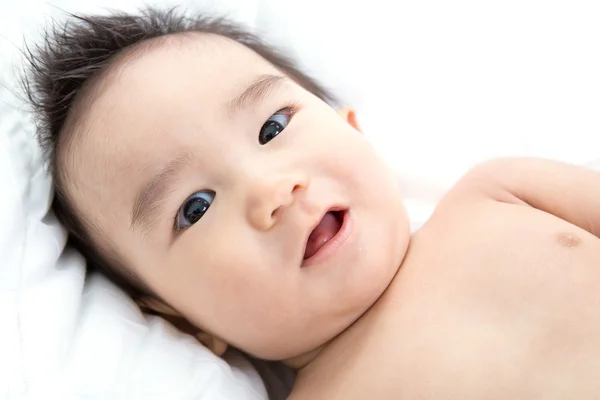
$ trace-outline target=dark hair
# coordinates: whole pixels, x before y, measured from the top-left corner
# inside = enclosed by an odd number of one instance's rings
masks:
[[[121,264],[117,257],[95,247],[90,234],[90,226],[76,211],[65,190],[65,176],[59,169],[59,153],[65,146],[61,138],[64,134],[66,120],[80,91],[92,79],[102,75],[112,64],[117,56],[129,51],[150,40],[172,35],[197,33],[214,34],[231,39],[248,47],[307,90],[330,104],[334,99],[324,88],[297,68],[293,62],[243,27],[224,18],[204,16],[189,16],[174,9],[162,10],[148,7],[136,14],[114,12],[108,15],[81,15],[69,14],[70,18],[63,24],[53,23],[46,30],[43,43],[32,47],[26,45],[25,52],[28,65],[24,80],[25,92],[36,116],[37,136],[42,148],[49,171],[53,177],[55,193],[52,206],[58,218],[68,230],[70,243],[87,258],[88,268],[99,269],[133,297],[141,295],[154,295],[138,276]]]

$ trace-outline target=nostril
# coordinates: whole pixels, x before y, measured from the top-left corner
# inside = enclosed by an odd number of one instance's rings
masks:
[[[302,189],[304,187],[300,184],[295,184],[292,190],[292,192],[295,192]]]

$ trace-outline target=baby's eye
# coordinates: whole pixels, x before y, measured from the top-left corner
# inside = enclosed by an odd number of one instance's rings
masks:
[[[290,108],[284,108],[271,116],[263,125],[260,130],[259,135],[259,143],[262,145],[266,144],[278,135],[286,128],[290,121],[293,113]]]
[[[216,192],[209,190],[204,190],[192,194],[182,205],[178,211],[175,222],[175,230],[178,231],[187,228],[197,222],[206,212],[215,198]]]

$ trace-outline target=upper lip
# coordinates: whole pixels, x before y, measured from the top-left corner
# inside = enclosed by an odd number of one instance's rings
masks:
[[[309,238],[312,233],[321,222],[322,220],[328,212],[335,212],[344,211],[348,208],[340,206],[332,206],[323,211],[319,216],[309,228],[304,238],[302,250],[301,259],[304,260],[304,255],[306,251],[306,246],[307,248]]]

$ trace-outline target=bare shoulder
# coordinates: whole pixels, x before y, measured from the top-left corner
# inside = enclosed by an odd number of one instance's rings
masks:
[[[501,202],[527,205],[528,202],[523,195],[533,190],[546,186],[544,182],[558,175],[574,176],[583,169],[556,161],[538,158],[512,157],[492,159],[481,163],[475,166],[465,174],[449,192],[446,201],[452,201],[458,199],[462,201],[487,199]]]
[[[463,175],[447,193],[441,201],[438,208],[454,207],[469,207],[476,203],[488,201],[497,201],[513,203],[519,202],[519,199],[511,194],[511,191],[507,190],[507,182],[517,177],[525,162],[536,162],[532,159],[506,158],[500,158],[486,161],[476,165]]]
[[[496,193],[498,189],[513,191],[547,187],[551,182],[553,186],[563,188],[569,183],[599,183],[600,176],[598,172],[580,165],[576,165],[554,160],[539,158],[514,157],[493,159],[479,164],[472,168],[461,180],[461,186]]]
[[[514,204],[533,208],[552,215],[586,230],[596,236],[600,236],[600,173],[585,167],[547,159],[535,158],[502,158],[484,162],[471,169],[447,194],[439,204],[434,214],[443,214],[450,209],[454,213],[464,210],[468,212],[474,205],[492,202]]]
[[[536,159],[510,158],[497,158],[476,165],[463,175],[439,202],[433,214],[425,226],[429,228],[440,225],[445,226],[459,226],[463,224],[466,217],[471,216],[479,210],[490,211],[490,207],[494,207],[504,204],[510,204],[526,206],[530,205],[520,196],[518,191],[513,190],[515,186],[512,182],[520,180],[525,184],[529,178],[523,171],[538,163]]]

